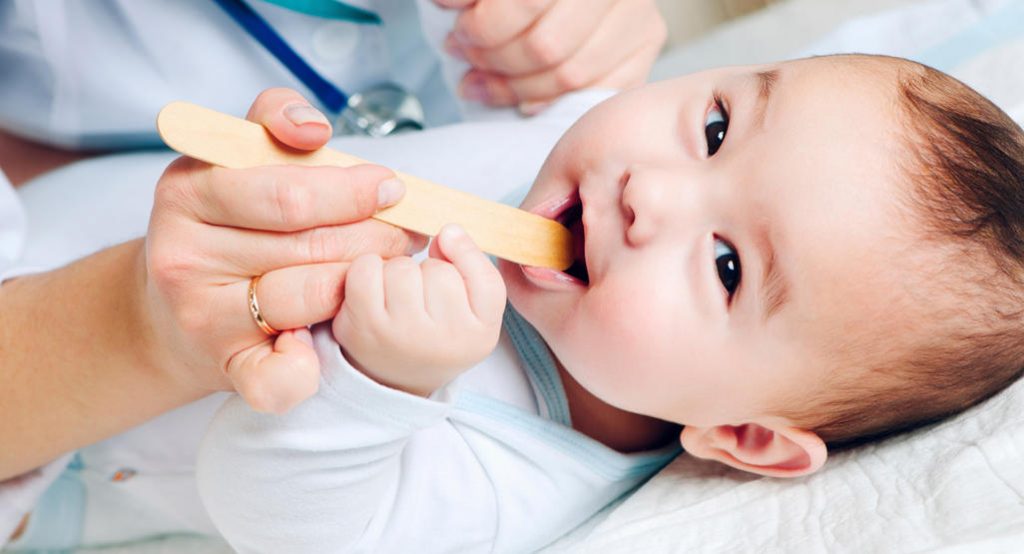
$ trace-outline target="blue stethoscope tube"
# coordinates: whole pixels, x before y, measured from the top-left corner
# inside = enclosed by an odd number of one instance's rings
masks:
[[[299,56],[270,25],[243,0],[214,0],[219,6],[287,68],[309,89],[325,108],[336,117],[348,106],[349,97],[343,91],[325,79]]]

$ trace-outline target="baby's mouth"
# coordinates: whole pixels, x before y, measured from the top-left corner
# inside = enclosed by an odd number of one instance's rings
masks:
[[[586,263],[585,250],[585,228],[582,221],[583,209],[582,202],[578,194],[567,202],[564,210],[553,218],[571,231],[573,239],[573,263],[564,273],[580,281],[585,284],[589,284],[589,275]]]

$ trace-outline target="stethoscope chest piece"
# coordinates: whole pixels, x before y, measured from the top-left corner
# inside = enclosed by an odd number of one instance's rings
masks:
[[[280,35],[244,0],[214,0],[230,17],[277,59],[300,81],[309,88],[330,114],[338,113],[334,134],[363,135],[381,137],[408,131],[423,129],[425,124],[424,108],[415,96],[396,84],[384,83],[350,97],[326,79],[296,53]],[[357,21],[365,23],[367,14],[372,21],[379,23],[379,17],[333,0],[325,0],[319,4],[324,4],[336,12],[343,12],[348,19],[357,11]],[[303,1],[296,10],[305,13],[306,8],[317,7],[317,2]],[[292,5],[294,3],[278,0],[273,3]]]
[[[376,137],[382,137],[408,131],[423,130],[425,123],[424,109],[418,99],[412,94],[394,83],[385,83],[349,97],[347,105],[340,113],[335,126],[335,135],[366,135]]]

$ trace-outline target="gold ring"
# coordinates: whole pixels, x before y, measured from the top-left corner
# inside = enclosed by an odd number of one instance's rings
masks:
[[[261,312],[256,292],[258,283],[263,275],[258,275],[251,278],[248,289],[248,303],[251,314],[257,326],[266,334],[270,336],[277,336],[280,332],[267,323]]]

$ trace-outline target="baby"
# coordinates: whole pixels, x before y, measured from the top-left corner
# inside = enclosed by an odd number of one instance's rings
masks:
[[[521,208],[565,223],[576,235],[578,261],[567,273],[499,261],[496,269],[458,228],[445,228],[425,260],[361,258],[350,269],[341,313],[313,333],[324,371],[319,394],[283,417],[254,413],[237,397],[222,407],[203,443],[197,474],[208,512],[234,548],[244,552],[531,551],[554,540],[648,478],[683,448],[687,453],[765,476],[798,477],[820,470],[829,451],[934,422],[978,403],[1015,381],[1024,365],[1022,272],[1024,253],[1024,133],[1004,113],[972,90],[944,74],[901,59],[837,55],[759,67],[725,68],[649,85],[614,97],[590,111],[565,134],[548,158]]]

